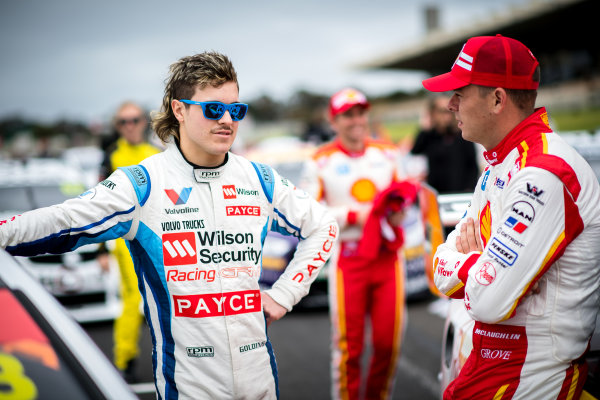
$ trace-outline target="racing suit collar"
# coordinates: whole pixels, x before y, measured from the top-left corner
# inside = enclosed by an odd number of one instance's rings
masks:
[[[528,117],[516,126],[496,147],[489,151],[484,151],[483,155],[487,162],[493,166],[501,163],[512,150],[517,147],[517,145],[528,138],[541,133],[546,133],[552,131],[548,123],[548,118],[546,109],[543,107],[537,109]]]
[[[335,139],[335,145],[344,153],[350,157],[358,157],[362,156],[365,152],[367,148],[369,141],[365,140],[364,146],[361,152],[354,152],[349,150],[345,147],[343,145],[339,139]]]
[[[229,153],[226,153],[224,162],[218,166],[214,167],[206,167],[197,165],[187,160],[181,151],[179,145],[179,143],[176,139],[173,143],[168,144],[166,152],[173,160],[176,165],[185,172],[186,175],[191,173],[196,181],[197,182],[210,182],[219,178],[222,174],[229,160]]]

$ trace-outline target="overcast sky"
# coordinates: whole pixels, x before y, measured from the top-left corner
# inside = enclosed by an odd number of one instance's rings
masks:
[[[438,5],[441,12],[440,22],[444,29],[453,29],[486,18],[491,14],[506,12],[511,6],[527,4],[529,0],[252,0],[208,1],[204,0],[142,1],[112,0],[18,0],[4,2],[0,16],[0,118],[15,114],[48,121],[65,118],[99,122],[107,120],[121,101],[128,99],[138,101],[150,110],[159,108],[169,65],[180,57],[208,50],[223,52],[231,58],[238,73],[241,100],[250,100],[264,93],[285,101],[295,90],[302,88],[328,95],[348,85],[359,87],[372,96],[399,90],[417,90],[423,74],[356,70],[353,66],[414,44],[424,36],[424,7],[428,4]]]

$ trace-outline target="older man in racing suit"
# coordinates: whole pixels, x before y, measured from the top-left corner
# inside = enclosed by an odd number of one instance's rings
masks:
[[[139,164],[119,169],[91,190],[62,204],[29,212],[0,223],[0,246],[17,255],[66,252],[84,244],[125,237],[133,258],[153,342],[153,367],[158,398],[165,399],[258,399],[278,397],[276,362],[266,331],[267,323],[280,318],[302,298],[326,261],[337,236],[337,224],[322,206],[266,165],[256,164],[227,151],[233,142],[238,122],[244,117],[247,106],[238,102],[237,76],[227,57],[211,52],[183,58],[171,66],[171,77],[166,89],[163,112],[155,118],[155,130],[161,139],[176,136],[164,152],[146,159]],[[269,229],[298,237],[300,241],[292,261],[270,290],[261,293],[258,283],[261,267],[262,246]]]
[[[448,107],[455,114],[465,139],[481,143],[487,150],[484,154],[488,164],[479,180],[467,212],[443,245],[439,246],[434,260],[435,282],[440,291],[453,298],[462,299],[469,314],[475,321],[473,333],[473,349],[459,375],[446,389],[443,399],[578,399],[588,370],[582,359],[593,331],[600,302],[600,188],[596,176],[583,158],[551,130],[545,108],[533,109],[539,79],[539,65],[532,53],[520,42],[499,35],[494,37],[475,37],[466,42],[450,73],[423,81],[425,88],[434,91],[455,90]]]

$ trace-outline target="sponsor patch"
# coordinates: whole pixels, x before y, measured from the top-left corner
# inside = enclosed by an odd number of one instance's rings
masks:
[[[527,225],[523,223],[518,221],[515,217],[510,217],[505,221],[505,225],[509,227],[513,230],[518,233],[521,233],[525,231],[528,227]]]
[[[196,358],[205,357],[214,357],[214,347],[212,346],[200,346],[196,347],[186,347],[186,349],[188,357],[198,357]]]
[[[261,216],[260,206],[226,206],[226,216]]]
[[[86,191],[78,196],[79,197],[77,198],[90,200],[94,198],[96,194],[96,190],[97,189],[93,188],[87,191]]]
[[[139,166],[133,166],[128,168],[127,168],[136,182],[137,186],[143,186],[147,184],[146,174],[144,172]]]
[[[196,242],[195,238],[196,236],[194,232],[179,232],[177,233],[166,233],[162,235],[163,249],[163,261],[165,266],[197,264]]]
[[[266,341],[259,341],[261,342],[257,342],[241,346],[239,348],[240,353],[242,353],[254,350],[260,348],[264,347],[266,345]]]
[[[260,290],[249,290],[245,291],[191,295],[172,295],[175,315],[177,317],[199,318],[250,313],[257,312],[262,312]]]
[[[496,238],[494,238],[490,243],[488,251],[495,256],[502,262],[504,262],[508,266],[512,266],[515,262],[518,257],[518,254]]]
[[[194,169],[194,175],[197,181],[201,181],[209,179],[216,179],[220,177],[221,173],[221,171],[209,171]]]
[[[485,349],[481,349],[481,357],[484,359],[498,360],[496,359],[504,360],[509,360],[511,359],[512,351],[510,350],[496,349],[487,349],[483,348]]]
[[[525,245],[504,231],[503,227],[499,227],[496,232],[499,235],[503,238],[507,240],[512,244],[516,245],[520,248],[524,246]]]
[[[108,188],[108,189],[113,190],[116,186],[117,185],[113,182],[107,179],[108,180],[103,180],[100,184]]]
[[[487,182],[488,179],[490,174],[490,170],[487,170],[484,175],[482,181],[481,186],[481,190],[484,191],[485,191],[486,186]]]
[[[174,205],[179,205],[186,204],[189,198],[192,189],[193,188],[189,187],[187,188],[183,188],[180,192],[179,194],[172,189],[165,189],[165,192],[171,201]]]
[[[514,217],[515,216],[520,220],[526,223],[532,223],[535,217],[535,211],[532,205],[525,201],[519,201],[514,203],[511,207],[511,211]]]
[[[531,194],[536,197],[538,197],[545,191],[540,189],[536,186],[527,182],[526,187],[527,185],[527,192]]]
[[[345,175],[349,173],[350,172],[350,168],[349,165],[345,164],[341,164],[336,167],[336,171],[338,175]]]
[[[492,263],[486,262],[479,269],[475,275],[476,281],[480,284],[486,286],[490,284],[495,280],[496,276],[496,271]]]
[[[233,199],[237,198],[236,193],[235,185],[223,185],[222,187],[224,199]]]

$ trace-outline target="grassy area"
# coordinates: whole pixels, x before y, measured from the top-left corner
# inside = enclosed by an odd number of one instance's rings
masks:
[[[418,121],[414,121],[404,122],[390,122],[384,123],[384,127],[391,140],[396,143],[415,136],[419,130],[418,125]]]
[[[572,131],[583,130],[594,131],[600,129],[600,108],[590,108],[586,109],[569,111],[558,111],[548,110],[550,115],[552,128],[557,131]]]
[[[600,108],[588,108],[588,109],[565,111],[558,111],[548,110],[551,118],[551,127],[558,132],[575,131],[585,130],[593,132],[600,129]],[[414,137],[418,131],[418,121],[395,122],[392,121],[384,123],[384,128],[391,139],[396,143],[405,141]]]

